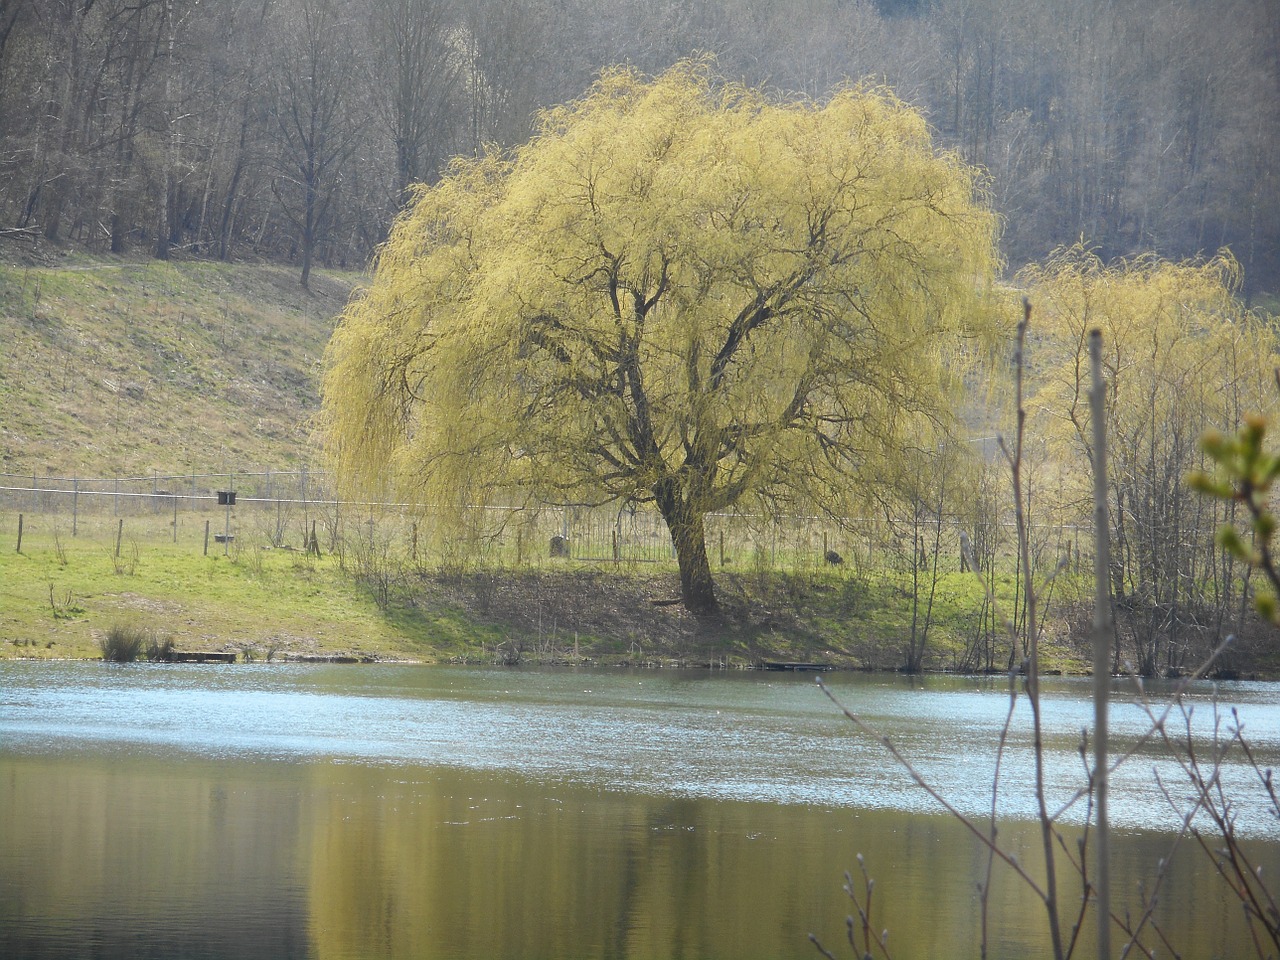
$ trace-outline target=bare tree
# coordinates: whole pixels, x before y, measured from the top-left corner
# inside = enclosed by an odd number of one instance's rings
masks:
[[[461,51],[455,43],[455,16],[453,0],[373,0],[369,13],[373,84],[378,93],[374,100],[379,122],[392,144],[395,152],[395,206],[404,202],[406,190],[413,183],[431,180],[454,149],[462,68]]]
[[[356,149],[362,123],[348,108],[355,77],[356,59],[353,44],[354,19],[333,0],[300,0],[284,26],[284,47],[278,75],[275,114],[280,136],[279,175],[272,186],[280,207],[293,227],[301,269],[300,283],[307,288],[317,245],[329,227],[328,217],[338,193],[343,165]]]

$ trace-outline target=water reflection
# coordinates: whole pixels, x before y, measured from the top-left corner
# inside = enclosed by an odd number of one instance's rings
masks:
[[[806,681],[668,676],[405,670],[183,670],[0,666],[0,957],[418,958],[543,957],[810,957],[809,930],[835,947],[843,937],[842,875],[862,852],[877,881],[877,900],[899,958],[977,955],[976,886],[986,858],[964,830],[945,817],[907,814],[919,797],[900,774],[858,743]],[[984,731],[1004,718],[1000,689],[947,683],[922,690],[898,683],[837,678],[843,692],[942,771],[986,770],[977,760]],[[1182,847],[1160,913],[1190,957],[1247,954],[1237,918],[1197,851]],[[1039,954],[1045,943],[1034,902],[1007,874],[1000,874],[992,893],[997,958]],[[1129,899],[1171,849],[1171,835],[1130,829],[1123,838],[1114,886]],[[1039,842],[1029,824],[1004,823],[1001,835],[1032,865]],[[1067,745],[1078,705],[1064,694],[1056,709]],[[1279,868],[1275,841],[1258,839],[1267,873]],[[959,758],[957,730],[974,749]]]
[[[266,782],[255,771],[133,757],[77,756],[46,760],[30,757],[0,759],[0,810],[4,825],[0,840],[0,956],[41,958],[102,957],[308,957],[314,954],[306,934],[305,878],[298,871],[300,789],[289,789],[279,772]]]

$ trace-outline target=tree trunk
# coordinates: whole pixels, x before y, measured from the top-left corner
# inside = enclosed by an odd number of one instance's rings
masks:
[[[303,169],[304,207],[302,212],[301,249],[302,258],[300,284],[305,289],[309,289],[309,277],[311,270],[317,232],[318,187],[319,174],[312,147],[308,145],[308,157]]]
[[[309,289],[309,276],[311,271],[314,243],[312,228],[308,227],[304,229],[302,241],[302,258],[300,284],[304,289]]]
[[[676,553],[680,576],[683,605],[692,612],[698,614],[716,613],[719,609],[706,548],[703,513],[682,497],[674,480],[660,483],[655,493],[658,507],[668,527]]]
[[[124,218],[118,210],[112,213],[110,220],[110,250],[112,254],[123,254],[127,250],[126,235],[127,229]]]
[[[912,575],[912,608],[911,627],[907,660],[903,669],[907,674],[918,674],[922,670],[924,643],[920,630],[919,618],[920,594],[919,572],[923,555],[923,543],[919,532],[921,515],[921,508],[918,502],[914,505],[911,531],[913,540],[911,553]]]

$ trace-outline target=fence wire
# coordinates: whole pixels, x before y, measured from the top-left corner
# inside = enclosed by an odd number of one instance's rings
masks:
[[[336,551],[361,543],[425,559],[436,521],[431,510],[413,504],[343,500],[337,497],[328,474],[303,468],[295,470],[93,478],[0,474],[0,530],[9,533],[20,516],[30,536],[43,528],[64,536],[168,538],[209,551],[251,546]],[[924,522],[877,517],[837,520],[815,516],[758,516],[728,513],[705,518],[707,548],[712,567],[747,571],[816,569],[825,565],[859,568],[890,562],[908,569],[928,557],[953,567],[960,566],[959,523],[946,517],[939,537],[931,517]],[[570,558],[589,563],[674,564],[674,548],[665,522],[651,505],[629,504],[622,507],[548,507],[539,511],[490,509],[486,514],[490,533],[480,551],[504,562],[527,563]],[[1064,525],[1047,534],[1049,552],[1081,559],[1079,532]]]

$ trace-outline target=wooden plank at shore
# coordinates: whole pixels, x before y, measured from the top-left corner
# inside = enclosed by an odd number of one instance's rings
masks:
[[[168,661],[176,663],[236,663],[239,655],[235,652],[209,651],[182,651],[174,650],[169,654]],[[334,654],[319,654],[313,655],[287,654],[277,659],[283,662],[323,664],[351,664],[376,662],[375,657]]]
[[[237,652],[207,651],[175,651],[170,652],[169,658],[170,662],[197,663],[232,663],[236,662]]]

